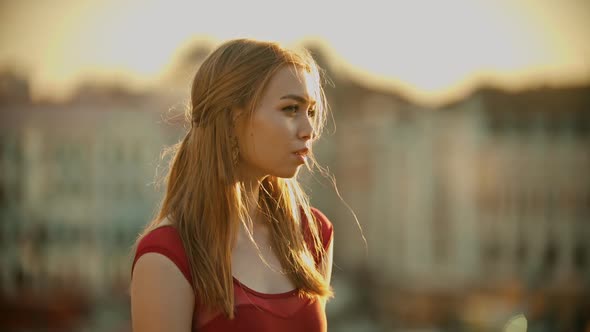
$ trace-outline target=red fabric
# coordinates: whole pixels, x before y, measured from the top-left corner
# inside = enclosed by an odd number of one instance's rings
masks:
[[[299,297],[296,290],[278,294],[263,294],[249,288],[234,278],[235,318],[230,320],[220,313],[203,310],[197,307],[193,316],[193,331],[216,331],[220,332],[239,331],[280,331],[284,332],[307,331],[311,332],[320,331],[327,331],[327,323],[325,313],[319,301]],[[131,271],[141,255],[150,252],[156,252],[168,257],[179,269],[192,287],[192,280],[187,258],[179,235],[174,227],[168,226],[162,226],[152,231],[141,239],[136,252]],[[312,212],[320,227],[323,247],[327,250],[333,235],[333,227],[330,221],[318,210],[312,207]],[[309,245],[309,237],[307,219],[303,216],[302,224],[305,237]]]

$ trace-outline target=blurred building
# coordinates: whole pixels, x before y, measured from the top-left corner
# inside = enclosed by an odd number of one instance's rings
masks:
[[[69,102],[64,104],[3,102],[0,106],[0,240],[2,251],[0,262],[0,289],[3,300],[19,307],[30,300],[23,294],[35,294],[32,303],[43,303],[51,296],[53,303],[73,292],[93,300],[97,298],[126,294],[129,282],[132,245],[140,229],[152,217],[158,202],[158,194],[155,189],[156,171],[162,164],[160,154],[165,145],[171,144],[178,135],[166,121],[164,115],[170,106],[169,101],[153,96],[126,95],[122,92],[86,86]],[[71,311],[84,303],[71,302]]]
[[[29,83],[25,76],[20,74],[15,70],[10,70],[4,69],[0,71],[0,103],[5,105],[10,104],[14,105],[19,104],[28,103],[30,99]]]
[[[590,87],[542,88],[519,92],[510,92],[484,87],[463,100],[435,109],[426,109],[405,100],[398,95],[338,82],[336,89],[328,91],[336,112],[337,131],[320,144],[319,154],[335,175],[340,190],[357,215],[367,240],[369,252],[365,252],[361,234],[350,212],[336,196],[327,194],[330,188],[313,184],[313,191],[319,191],[322,205],[335,224],[336,237],[335,264],[343,270],[357,271],[376,285],[375,293],[384,306],[408,305],[408,293],[419,294],[464,296],[478,289],[493,289],[498,294],[517,283],[521,288],[577,294],[579,299],[590,293],[590,242],[586,240],[590,234],[590,118]],[[442,296],[440,306],[449,307],[449,298]]]

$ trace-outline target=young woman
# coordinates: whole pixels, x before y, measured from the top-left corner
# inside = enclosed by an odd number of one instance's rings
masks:
[[[131,288],[131,310],[133,330],[137,332],[158,331],[326,331],[325,302],[333,295],[330,286],[333,241],[332,223],[319,211],[311,206],[295,177],[303,164],[310,168],[317,166],[312,154],[312,143],[320,134],[326,119],[327,106],[318,67],[308,52],[287,49],[275,43],[243,39],[225,42],[209,55],[194,77],[191,94],[191,106],[187,115],[191,127],[182,141],[176,145],[167,177],[167,189],[159,213],[138,238],[132,269]]]

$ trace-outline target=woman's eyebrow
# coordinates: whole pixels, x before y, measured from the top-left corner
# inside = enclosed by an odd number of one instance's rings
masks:
[[[289,94],[284,96],[283,96],[279,99],[291,99],[301,103],[306,104],[315,105],[316,103],[316,101],[299,95],[293,94]]]

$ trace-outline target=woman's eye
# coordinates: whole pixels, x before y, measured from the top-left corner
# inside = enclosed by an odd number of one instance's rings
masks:
[[[289,105],[291,106],[284,107],[283,110],[288,112],[289,113],[293,113],[293,114],[297,112],[299,108],[299,106],[297,105]]]
[[[289,105],[291,106],[284,107],[282,110],[287,112],[291,115],[292,115],[296,114],[299,110],[299,105]],[[310,108],[307,112],[308,116],[310,117],[314,117],[316,114],[316,109],[312,108]]]

